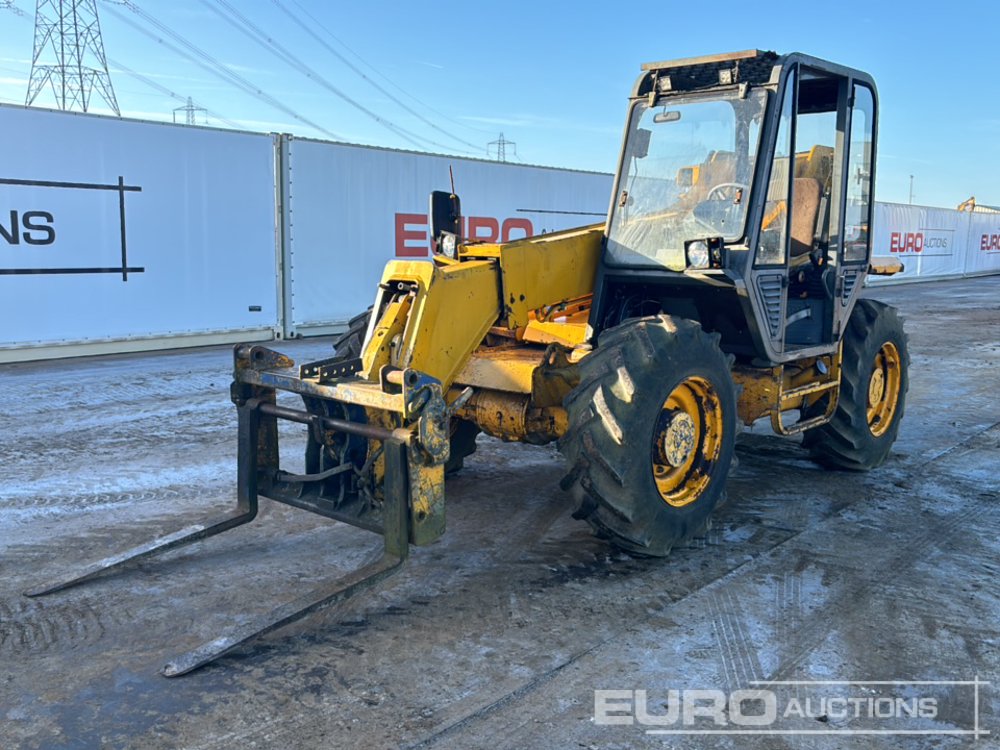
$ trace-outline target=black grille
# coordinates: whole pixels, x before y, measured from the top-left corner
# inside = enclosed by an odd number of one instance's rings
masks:
[[[855,286],[860,276],[860,272],[857,270],[846,270],[843,279],[842,300],[842,304],[846,306],[851,296]]]
[[[776,338],[780,331],[781,319],[781,306],[783,291],[782,278],[780,274],[762,275],[757,278],[757,288],[760,300],[764,311],[771,336]]]

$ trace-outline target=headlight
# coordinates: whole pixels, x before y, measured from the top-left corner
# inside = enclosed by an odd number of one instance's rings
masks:
[[[707,269],[710,265],[709,245],[704,241],[699,240],[688,243],[686,247],[686,255],[687,267],[695,269]]]
[[[440,243],[440,250],[446,257],[454,259],[456,255],[457,245],[457,238],[454,234],[446,233],[442,237]]]

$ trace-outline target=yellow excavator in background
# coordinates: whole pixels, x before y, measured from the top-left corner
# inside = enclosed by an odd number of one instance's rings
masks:
[[[393,260],[385,268],[371,309],[352,320],[331,358],[299,365],[264,345],[236,346],[232,397],[239,414],[238,507],[225,518],[174,534],[96,564],[76,577],[30,593],[49,593],[141,557],[209,536],[254,519],[260,495],[383,535],[385,552],[378,561],[176,659],[164,671],[169,676],[185,673],[254,637],[355,593],[399,569],[411,545],[429,545],[445,531],[445,479],[475,450],[478,433],[535,444],[557,441],[566,463],[562,487],[576,499],[576,515],[610,543],[635,555],[664,556],[677,543],[705,532],[724,491],[739,425],[767,419],[779,435],[803,435],[804,450],[825,467],[868,470],[884,462],[897,435],[908,386],[906,337],[895,309],[859,296],[867,273],[893,272],[870,264],[878,105],[875,82],[863,72],[801,54],[752,51],[645,64],[631,92],[621,154],[606,223],[501,244],[464,242],[458,195],[436,191],[429,202],[434,262]],[[305,424],[305,469],[297,474],[280,468],[277,420]],[[300,410],[276,403],[278,391],[301,395]]]

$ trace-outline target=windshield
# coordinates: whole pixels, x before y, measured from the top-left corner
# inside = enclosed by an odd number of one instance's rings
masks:
[[[742,237],[761,124],[766,102],[766,91],[757,88],[742,99],[734,95],[723,98],[671,101],[650,107],[642,101],[633,108],[626,153],[609,231],[607,261],[615,265],[661,265],[676,270],[685,269],[684,242],[713,236],[733,240]]]

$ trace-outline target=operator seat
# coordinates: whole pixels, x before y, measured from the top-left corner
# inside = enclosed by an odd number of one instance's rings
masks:
[[[788,313],[786,320],[785,343],[791,347],[818,343],[821,335],[820,322],[820,310],[823,294],[817,269],[813,268],[811,260],[817,221],[821,207],[822,186],[819,180],[811,177],[795,177],[793,184],[793,200],[790,227],[790,243],[788,305]]]
[[[809,254],[812,250],[821,196],[821,185],[818,180],[810,177],[796,177],[793,184],[793,202],[791,220],[790,267],[797,268],[809,262]]]

